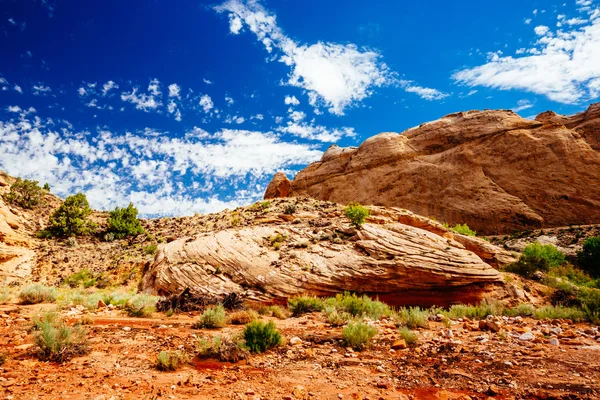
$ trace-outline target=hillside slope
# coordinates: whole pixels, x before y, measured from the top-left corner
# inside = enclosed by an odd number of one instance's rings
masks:
[[[296,196],[305,196],[342,203],[356,201],[366,204],[403,207],[417,213],[452,224],[465,223],[482,234],[497,234],[532,228],[600,223],[600,154],[598,150],[600,126],[600,104],[594,104],[585,112],[568,118],[550,113],[541,114],[536,121],[524,119],[511,111],[502,110],[471,111],[452,114],[401,133],[383,133],[367,139],[359,148],[330,147],[320,160],[300,171],[291,183],[282,173],[276,175],[265,193],[265,198]]]

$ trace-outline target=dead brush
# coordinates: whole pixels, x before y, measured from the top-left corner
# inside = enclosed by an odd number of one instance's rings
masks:
[[[234,325],[244,325],[249,323],[253,321],[259,317],[257,312],[253,310],[243,310],[230,313],[227,317],[227,323]]]

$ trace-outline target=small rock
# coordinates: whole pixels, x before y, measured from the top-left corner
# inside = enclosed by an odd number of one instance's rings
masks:
[[[498,332],[501,330],[501,326],[499,322],[497,321],[491,320],[487,320],[486,322],[486,326],[490,331],[494,332]]]
[[[303,344],[303,340],[296,336],[290,339],[289,343],[294,346],[301,345]]]
[[[536,337],[530,332],[526,332],[519,336],[519,340],[524,341],[530,341],[534,339]]]
[[[377,385],[376,383],[377,388],[386,389],[389,387],[389,380],[385,379],[380,379],[379,381],[378,379]]]
[[[404,339],[400,339],[395,341],[394,342],[391,347],[391,348],[395,350],[405,349],[407,348],[407,344],[405,340]]]
[[[98,309],[102,309],[106,307],[106,306],[105,302],[101,299],[99,301],[98,299],[97,307]]]
[[[126,326],[121,329],[124,331],[131,331],[131,327]]]
[[[557,348],[560,344],[558,339],[556,338],[552,338],[549,340],[549,344],[553,346],[557,346]]]
[[[302,386],[300,385],[298,385],[293,388],[292,393],[295,399],[303,400],[307,398],[308,396],[307,390]]]

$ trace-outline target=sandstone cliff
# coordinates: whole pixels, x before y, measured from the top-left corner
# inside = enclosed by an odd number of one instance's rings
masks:
[[[186,287],[201,293],[220,294],[235,292],[254,300],[281,302],[292,296],[306,293],[322,296],[332,295],[346,290],[375,295],[393,304],[443,305],[455,302],[475,302],[485,293],[486,285],[501,280],[500,274],[491,266],[505,264],[514,260],[510,254],[480,239],[453,234],[439,224],[405,210],[377,207],[371,207],[372,215],[359,231],[352,228],[339,205],[305,200],[280,200],[272,202],[265,214],[243,227],[234,227],[181,238],[160,247],[156,260],[144,276],[143,286],[146,291],[163,294],[181,293]],[[298,209],[294,215],[287,215],[281,212],[291,203]],[[254,208],[236,210],[236,215],[258,213]]]
[[[401,207],[451,224],[466,223],[482,234],[504,233],[531,228],[596,223],[600,221],[600,104],[593,104],[586,112],[569,117],[559,116],[553,113],[542,113],[535,121],[524,119],[510,110],[458,112],[401,133],[383,133],[367,139],[359,148],[330,147],[319,162],[315,162],[299,172],[292,182],[279,173],[265,192],[265,199],[280,196],[305,196],[342,203],[356,201],[366,204]]]

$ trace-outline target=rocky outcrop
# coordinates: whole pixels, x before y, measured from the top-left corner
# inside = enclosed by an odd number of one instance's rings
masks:
[[[264,197],[267,198],[276,198],[287,197],[291,195],[292,191],[292,187],[291,182],[284,173],[280,172],[275,174],[275,175],[266,189]]]
[[[540,114],[535,121],[524,119],[510,110],[472,111],[453,114],[408,130],[400,134],[387,132],[369,138],[358,148],[343,149],[334,145],[325,152],[321,160],[310,165],[298,173],[291,183],[291,196],[305,196],[342,203],[356,201],[366,204],[401,207],[451,224],[465,223],[482,234],[504,233],[532,228],[596,223],[600,222],[600,104],[593,104],[586,112],[569,117],[548,113]],[[276,197],[276,190],[270,190],[264,198]],[[285,181],[279,173],[275,185]]]
[[[257,301],[283,302],[289,297],[301,294],[328,296],[345,291],[360,292],[379,297],[393,304],[445,305],[455,302],[473,302],[479,300],[489,284],[501,280],[500,274],[489,264],[499,265],[515,260],[501,249],[479,239],[470,239],[469,246],[461,243],[464,238],[450,232],[441,225],[404,210],[372,207],[372,215],[359,231],[351,227],[340,206],[336,206],[324,213],[306,210],[313,201],[297,201],[296,206],[300,209],[288,223],[284,214],[271,212],[271,217],[260,219],[257,225],[222,230],[179,239],[161,246],[155,261],[144,276],[143,286],[146,291],[163,294],[179,293],[188,288],[201,293],[216,295],[234,292]],[[281,200],[270,207],[284,208],[287,201]]]

